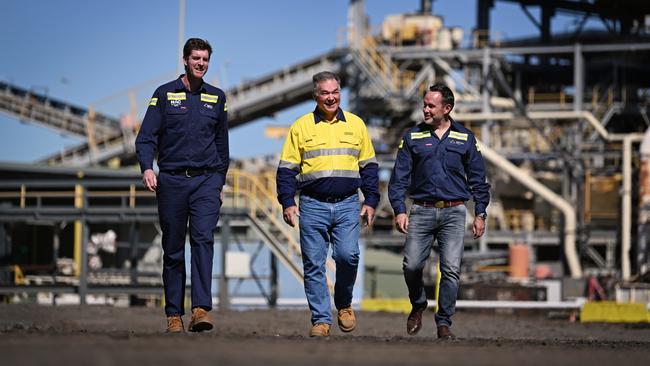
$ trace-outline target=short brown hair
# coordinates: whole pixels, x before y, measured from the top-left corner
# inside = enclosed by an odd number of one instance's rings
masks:
[[[189,38],[186,42],[183,48],[183,59],[187,59],[193,50],[207,50],[210,58],[212,52],[212,48],[208,41],[198,38]]]

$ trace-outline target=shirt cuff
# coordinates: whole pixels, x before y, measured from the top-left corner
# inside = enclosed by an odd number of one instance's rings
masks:
[[[486,212],[486,205],[484,204],[476,204],[475,207],[475,214],[487,213]]]
[[[366,205],[371,207],[375,210],[378,204],[379,203],[377,199],[373,198],[369,198],[365,200],[364,201],[363,205]]]
[[[393,207],[394,213],[395,217],[396,216],[399,214],[406,213],[406,205],[402,203],[398,206],[394,208]]]
[[[286,209],[292,206],[296,206],[295,200],[292,196],[291,198],[284,200],[281,202],[283,209]]]

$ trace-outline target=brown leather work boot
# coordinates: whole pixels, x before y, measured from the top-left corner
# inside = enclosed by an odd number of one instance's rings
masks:
[[[173,316],[168,316],[167,319],[167,327],[165,333],[180,333],[184,332],[184,328],[181,316],[175,315]]]
[[[356,320],[355,315],[351,306],[344,308],[338,310],[338,324],[341,331],[346,332],[350,332],[354,330],[356,326]]]
[[[409,335],[413,335],[417,334],[420,330],[422,326],[422,315],[426,308],[426,305],[421,307],[413,307],[407,319],[407,332]]]
[[[449,326],[443,325],[437,327],[437,333],[438,339],[443,340],[450,340],[455,339],[455,335],[451,332]]]
[[[213,322],[209,313],[205,309],[198,307],[192,309],[192,313],[191,320],[187,329],[191,332],[197,332],[208,331],[213,328]]]
[[[309,336],[312,337],[328,337],[330,333],[330,325],[325,323],[317,323],[312,326]]]

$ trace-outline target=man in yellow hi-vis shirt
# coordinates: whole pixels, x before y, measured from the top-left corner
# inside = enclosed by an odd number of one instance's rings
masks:
[[[300,237],[303,263],[305,292],[312,315],[310,337],[328,336],[332,319],[330,300],[326,279],[326,262],[329,244],[332,244],[332,256],[336,264],[336,280],[334,292],[334,303],[338,311],[338,325],[343,332],[350,332],[356,328],[356,320],[351,305],[359,258],[358,242],[360,227],[359,215],[365,217],[365,225],[371,224],[379,200],[378,183],[378,167],[373,147],[363,120],[355,115],[340,109],[340,79],[335,73],[321,72],[313,75],[313,95],[317,105],[314,111],[297,119],[291,127],[283,148],[276,179],[278,198],[283,207],[283,215],[285,222],[293,227],[299,215]],[[360,209],[358,191],[359,187],[364,195],[364,203]],[[300,210],[296,206],[294,194],[300,190]]]

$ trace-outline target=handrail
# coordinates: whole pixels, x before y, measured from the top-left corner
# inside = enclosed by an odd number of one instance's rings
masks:
[[[44,181],[32,182],[33,184],[21,182],[3,182],[0,188],[0,199],[14,201],[16,206],[22,209],[42,209],[47,207],[48,200],[55,200],[58,208],[62,206],[80,210],[94,208],[93,199],[120,199],[109,206],[116,205],[123,209],[133,209],[137,207],[136,203],[138,199],[146,198],[151,199],[155,197],[154,193],[146,190],[134,180],[118,181],[113,183],[120,189],[107,190],[107,184],[73,179],[66,182],[51,182],[52,186],[48,188],[48,182]],[[275,187],[275,177],[273,173],[254,174],[236,169],[231,169],[226,178],[227,184],[224,188],[224,192],[230,197],[224,201],[224,206],[231,205],[236,208],[244,209],[250,217],[255,219],[260,218],[287,240],[286,255],[293,261],[298,262],[301,254],[300,245],[296,234],[282,220],[282,208],[277,202]],[[327,262],[327,268],[330,273],[335,273],[335,265],[331,258]],[[329,275],[327,278],[329,287],[333,290],[333,282]],[[30,186],[36,189],[30,191]],[[106,201],[101,201],[104,206]]]
[[[288,228],[284,222],[279,219],[281,212],[280,207],[276,201],[276,195],[274,190],[275,184],[275,177],[269,173],[264,174],[260,177],[244,171],[235,170],[227,177],[227,181],[232,188],[233,198],[242,197],[248,198],[242,202],[245,208],[248,208],[250,217],[256,218],[259,213],[277,230],[286,238],[288,246],[287,254],[291,257],[301,255],[300,245],[295,236]],[[335,265],[332,259],[328,258],[326,265],[330,273],[335,273],[336,269]],[[328,287],[333,291],[333,282],[329,276],[327,276]]]

